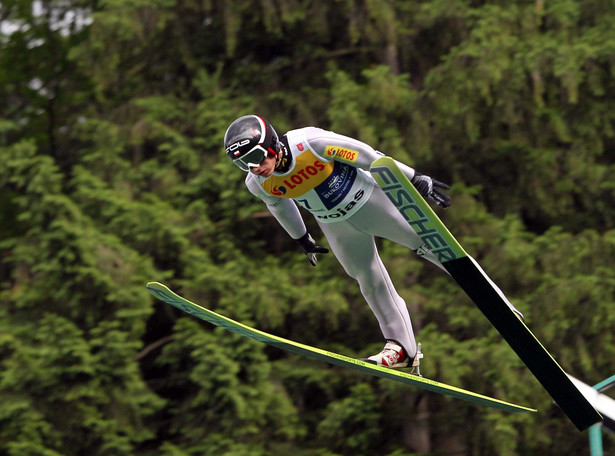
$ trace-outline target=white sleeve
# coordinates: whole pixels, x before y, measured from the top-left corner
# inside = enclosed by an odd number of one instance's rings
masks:
[[[307,140],[314,151],[320,156],[326,160],[330,160],[339,161],[364,170],[368,171],[373,162],[384,155],[383,153],[374,149],[369,145],[353,138],[315,127],[305,127]],[[415,173],[414,169],[396,160],[396,162],[404,174],[410,179],[414,178]],[[341,148],[338,154],[333,152],[335,148]]]
[[[401,170],[409,180],[412,180],[416,173],[415,169],[414,169],[407,165],[394,159],[395,162]]]
[[[269,195],[263,191],[261,186],[257,183],[250,173],[246,179],[246,185],[251,193],[261,199],[266,205],[268,209],[292,239],[298,239],[307,233],[307,229],[298,208],[293,200],[289,199],[280,198]]]

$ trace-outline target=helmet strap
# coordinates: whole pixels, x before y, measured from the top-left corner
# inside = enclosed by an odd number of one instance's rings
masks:
[[[278,172],[287,172],[291,166],[292,156],[289,152],[289,148],[287,144],[285,136],[281,138],[278,144],[279,145],[276,162],[275,169]]]
[[[287,150],[285,146],[281,141],[280,144],[279,142],[280,147],[277,153],[275,168],[279,168],[282,162],[283,157],[287,155]]]

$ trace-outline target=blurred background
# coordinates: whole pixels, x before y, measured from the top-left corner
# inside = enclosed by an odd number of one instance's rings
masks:
[[[222,139],[228,124],[241,115],[257,113],[272,122],[279,133],[311,124],[355,137],[423,172],[452,184],[453,207],[437,211],[453,233],[523,313],[530,328],[568,372],[591,385],[615,373],[615,230],[615,3],[611,0],[328,0],[25,0],[0,2],[0,455],[15,456],[174,456],[501,455],[589,455],[587,433],[579,433],[478,310],[450,279],[399,245],[379,241],[382,257],[408,306],[425,355],[421,368],[426,377],[539,409],[536,415],[509,414],[294,356],[217,329],[155,300],[144,290],[146,281],[162,281],[188,298],[225,315],[273,334],[350,356],[366,356],[383,348],[378,326],[355,284],[330,253],[314,268],[259,201],[244,188],[244,176],[225,156]],[[305,220],[317,241],[327,244],[311,216]],[[605,435],[605,451],[615,452],[615,438]]]

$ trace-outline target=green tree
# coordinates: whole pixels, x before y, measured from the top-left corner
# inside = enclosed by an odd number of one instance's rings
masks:
[[[538,415],[506,415],[293,356],[214,330],[149,297],[142,286],[151,279],[164,281],[194,300],[248,324],[299,341],[358,357],[381,348],[379,328],[357,288],[330,254],[313,269],[260,202],[246,191],[241,173],[224,157],[221,141],[227,125],[239,115],[257,111],[274,123],[278,131],[312,124],[354,136],[418,169],[452,183],[453,208],[439,212],[465,247],[524,312],[530,326],[568,371],[590,384],[611,374],[614,345],[610,304],[613,295],[612,74],[614,4],[603,0],[507,1],[206,1],[18,1],[0,5],[0,153],[0,301],[0,344],[0,454],[262,455],[405,454],[580,454],[588,450],[584,434],[570,432],[569,423],[477,309],[449,279],[402,248],[384,240],[378,244],[400,293],[406,299],[426,355],[423,371],[429,377],[541,409]],[[316,222],[306,217],[311,232],[320,238]]]

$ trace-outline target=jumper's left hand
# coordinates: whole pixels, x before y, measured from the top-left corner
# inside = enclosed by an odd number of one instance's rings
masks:
[[[416,172],[411,181],[412,183],[422,196],[445,208],[449,207],[451,205],[449,196],[440,189],[448,190],[451,186],[425,175]]]

